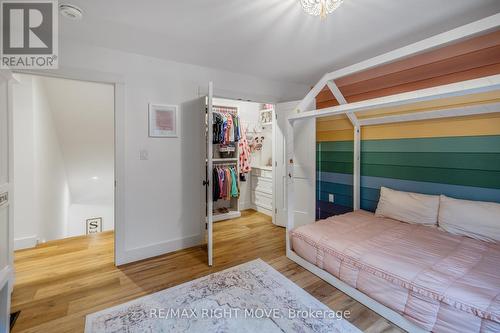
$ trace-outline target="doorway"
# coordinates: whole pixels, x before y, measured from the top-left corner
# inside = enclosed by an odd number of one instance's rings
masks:
[[[213,216],[215,222],[241,217],[241,211],[250,209],[255,210],[274,219],[273,181],[274,151],[274,104],[227,99],[214,97],[213,102],[214,119],[222,119],[221,128],[236,131],[236,135],[231,135],[227,142],[214,137],[213,152],[213,164],[215,169],[234,168],[237,174],[237,185],[238,193],[226,200],[221,193],[217,190],[218,198],[214,197]],[[228,128],[223,119],[230,114],[237,124]],[[221,135],[223,131],[214,127],[215,134]]]
[[[16,74],[18,81],[13,91],[13,163],[15,171],[14,176],[14,250],[20,250],[33,248],[45,243],[67,238],[90,237],[99,233],[113,233],[115,226],[115,98],[114,85],[110,84],[26,74]]]

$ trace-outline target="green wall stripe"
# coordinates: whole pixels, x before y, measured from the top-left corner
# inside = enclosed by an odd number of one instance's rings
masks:
[[[321,189],[322,190],[317,192],[317,197],[328,201],[328,194],[335,194],[335,202],[337,197],[344,197],[348,199],[348,204],[341,204],[351,207],[352,205],[352,186],[334,183],[328,183],[323,182]],[[381,190],[363,187],[362,186],[360,196],[362,200],[378,202],[380,195],[380,191]]]
[[[491,188],[500,188],[500,172],[494,171],[471,170],[463,169],[426,168],[420,167],[397,166],[387,165],[361,165],[361,174],[368,176],[402,179],[438,183],[480,187]]]
[[[478,136],[476,137],[435,138],[390,140],[371,140],[362,142],[361,169],[361,175],[366,176],[455,185],[500,189],[500,136]],[[317,144],[317,171],[324,172],[346,174],[352,174],[353,166],[352,141],[343,141],[341,142],[322,142]]]
[[[351,152],[342,152],[344,151],[336,152],[327,151],[325,152],[318,152],[316,156],[317,160],[317,161],[328,162],[342,162],[346,163],[354,161],[353,160],[353,153]]]
[[[483,170],[492,171],[500,171],[500,154],[486,153],[412,153],[390,152],[363,152],[361,158],[362,164],[404,166],[427,167],[455,169]],[[329,162],[352,163],[353,158],[353,154],[348,152],[329,152],[319,152],[317,159],[323,163]]]
[[[350,141],[343,141],[325,142],[321,142],[317,143],[317,147],[321,147],[321,151],[334,151],[338,152],[343,151],[352,152],[353,150],[353,142],[352,140]]]
[[[353,164],[352,162],[348,163],[336,162],[321,162],[320,167],[317,171],[328,172],[343,173],[348,174],[352,174],[353,172]]]
[[[480,136],[458,137],[430,138],[397,139],[377,140],[362,140],[362,152],[433,152],[486,153],[500,153],[500,135],[495,136]],[[321,142],[317,144],[321,146],[321,151],[353,151],[353,140],[349,141]]]
[[[361,166],[361,175],[368,176],[409,180],[438,183],[458,185],[500,189],[500,171],[494,171],[473,170],[436,168],[417,167],[405,166],[379,165],[367,165],[365,164]],[[345,163],[325,162],[321,164],[321,172],[332,172],[337,173],[352,174],[352,163]]]

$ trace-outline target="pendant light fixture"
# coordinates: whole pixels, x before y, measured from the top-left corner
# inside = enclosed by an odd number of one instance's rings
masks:
[[[307,14],[315,16],[319,16],[323,19],[325,19],[329,13],[330,14],[338,8],[343,2],[343,0],[300,0],[303,9]]]

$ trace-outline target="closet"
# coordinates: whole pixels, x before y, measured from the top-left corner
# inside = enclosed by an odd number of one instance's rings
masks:
[[[237,107],[226,106],[222,105],[212,105],[213,128],[212,143],[213,144],[212,175],[213,221],[215,222],[240,217],[239,196],[239,142],[241,138],[241,131],[239,114]]]
[[[207,121],[207,128],[211,129],[211,134],[206,136],[210,143],[208,148],[207,169],[207,178],[212,182],[211,195],[207,195],[207,201],[210,196],[212,201],[207,207],[211,206],[212,221],[216,222],[240,217],[243,210],[253,209],[274,218],[273,181],[273,166],[275,162],[273,156],[273,149],[275,117],[274,105],[245,101],[217,98],[213,98],[211,109],[207,114],[211,119],[211,124]],[[207,102],[207,111],[209,106]]]

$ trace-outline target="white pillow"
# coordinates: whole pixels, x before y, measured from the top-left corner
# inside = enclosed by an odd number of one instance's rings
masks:
[[[439,226],[444,230],[450,233],[464,236],[490,242],[500,242],[500,204],[498,203],[464,200],[456,199],[440,195]]]
[[[380,197],[376,211],[376,216],[385,217],[413,224],[421,224],[431,226],[437,225],[440,198],[436,195],[428,195],[416,193],[399,191],[394,190],[381,186]]]

